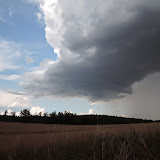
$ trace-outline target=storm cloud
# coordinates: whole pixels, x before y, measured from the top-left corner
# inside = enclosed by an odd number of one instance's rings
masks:
[[[98,101],[107,101],[113,99],[121,98],[128,94],[132,93],[132,87],[134,83],[142,80],[149,74],[160,71],[160,0],[140,0],[118,0],[102,0],[98,1],[94,0],[77,0],[75,5],[75,0],[61,1],[63,0],[48,2],[50,1],[41,2],[40,11],[43,12],[44,18],[46,25],[46,38],[48,42],[58,53],[59,58],[56,62],[52,63],[46,68],[42,70],[26,73],[25,77],[25,81],[20,83],[24,89],[34,96],[47,96],[74,97],[84,97],[93,102]]]

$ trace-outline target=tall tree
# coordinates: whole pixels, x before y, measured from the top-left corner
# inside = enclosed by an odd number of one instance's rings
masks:
[[[29,110],[27,109],[23,109],[25,110],[21,111],[21,113],[20,113],[22,117],[29,117],[31,115]]]

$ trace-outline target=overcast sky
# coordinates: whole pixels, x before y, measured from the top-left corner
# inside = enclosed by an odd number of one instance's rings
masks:
[[[98,0],[66,0],[5,0],[7,1],[0,0],[0,95],[1,99],[0,104],[0,114],[6,109],[14,110],[18,112],[24,108],[30,109],[33,114],[40,112],[62,111],[71,111],[80,114],[94,113],[97,114],[104,114],[152,119],[159,119],[160,115],[160,52],[160,0]]]

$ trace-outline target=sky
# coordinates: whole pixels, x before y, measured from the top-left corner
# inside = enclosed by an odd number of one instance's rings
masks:
[[[160,0],[118,0],[120,1],[112,0],[76,0],[76,5],[74,0],[5,0],[7,1],[0,0],[0,114],[3,114],[6,109],[10,111],[16,111],[18,116],[20,111],[26,108],[30,110],[33,115],[43,112],[62,111],[60,112],[68,111],[79,114],[103,114],[130,117],[149,119],[159,119],[160,115],[160,48]]]

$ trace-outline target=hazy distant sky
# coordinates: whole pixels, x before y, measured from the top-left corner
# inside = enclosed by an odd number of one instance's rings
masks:
[[[160,119],[160,40],[160,0],[64,0],[0,0],[0,114],[6,109],[19,111],[25,108],[31,109],[32,114],[36,114],[40,111],[71,111],[78,114],[83,114],[90,113],[116,115],[121,116]]]

